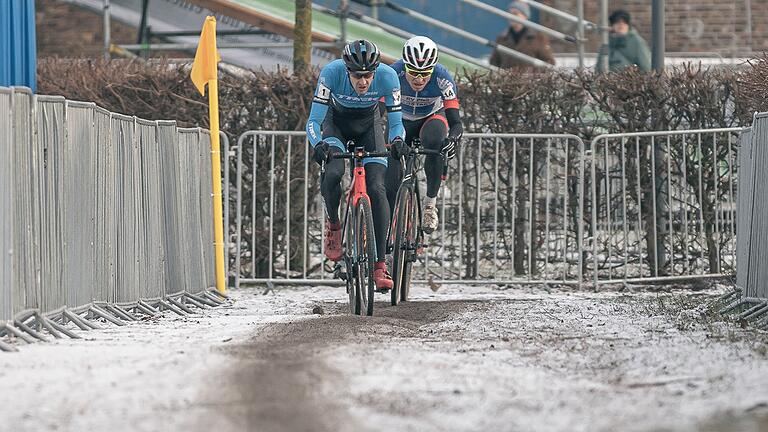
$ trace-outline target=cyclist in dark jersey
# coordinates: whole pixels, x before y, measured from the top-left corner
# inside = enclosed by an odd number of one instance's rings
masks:
[[[419,137],[423,146],[428,149],[441,150],[450,159],[455,157],[463,130],[460,118],[457,87],[451,75],[445,67],[438,63],[438,50],[436,45],[430,38],[417,36],[406,41],[403,50],[403,57],[391,66],[398,73],[402,94],[402,105],[403,121],[407,138],[406,143],[410,144],[414,137]],[[427,190],[424,206],[422,225],[425,232],[429,234],[437,229],[438,221],[436,198],[440,188],[443,162],[440,155],[427,155],[424,168],[426,176]],[[390,158],[387,174],[387,194],[391,210],[393,209],[401,174],[399,153],[407,152],[407,147],[400,151],[401,146],[393,146],[394,158]]]
[[[389,130],[388,140],[395,148],[403,148],[404,129],[402,123],[400,100],[400,85],[397,75],[391,67],[379,63],[380,53],[375,44],[363,39],[348,43],[343,52],[342,58],[329,63],[321,71],[306,127],[307,136],[310,144],[314,149],[314,159],[319,163],[326,162],[324,175],[321,181],[321,191],[326,207],[325,252],[327,257],[337,262],[343,255],[341,248],[341,224],[338,211],[342,195],[341,180],[345,172],[346,162],[341,159],[329,159],[330,154],[346,151],[346,141],[352,140],[370,152],[386,152],[383,119],[378,107],[380,98],[385,100]],[[374,267],[374,279],[378,289],[392,289],[393,283],[385,265],[386,238],[390,220],[389,209],[384,181],[388,163],[387,157],[365,159],[366,186],[372,207],[377,254],[377,261]]]

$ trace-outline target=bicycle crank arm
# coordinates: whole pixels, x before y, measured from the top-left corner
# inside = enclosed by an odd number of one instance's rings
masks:
[[[404,250],[411,251],[416,251],[429,247],[429,244],[425,243],[415,243],[417,244],[410,245],[410,244],[403,248]]]
[[[340,264],[336,264],[333,271],[334,277],[342,280],[345,281],[347,280],[347,272],[343,271]]]

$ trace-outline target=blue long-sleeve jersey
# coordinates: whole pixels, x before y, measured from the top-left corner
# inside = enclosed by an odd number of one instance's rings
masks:
[[[389,143],[398,137],[404,139],[405,131],[402,121],[400,94],[400,83],[397,74],[390,66],[382,64],[378,66],[371,84],[365,94],[358,95],[351,83],[343,60],[337,59],[324,67],[321,71],[306,127],[307,136],[313,148],[323,139],[321,126],[331,103],[348,108],[368,108],[378,104],[383,97],[387,108],[387,117],[389,128]],[[328,144],[344,149],[344,145],[337,139]]]
[[[403,118],[410,121],[419,120],[430,116],[443,108],[449,109],[454,108],[459,109],[458,90],[455,81],[448,70],[441,64],[436,64],[429,81],[421,91],[416,92],[407,81],[404,61],[401,59],[392,64],[392,68],[397,73],[402,84],[402,106]]]

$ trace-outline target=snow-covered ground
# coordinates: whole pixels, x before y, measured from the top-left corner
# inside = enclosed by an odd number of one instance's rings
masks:
[[[85,339],[21,345],[18,353],[0,354],[0,431],[354,431],[755,431],[768,430],[768,336],[705,313],[705,306],[719,291],[579,292],[565,289],[441,286],[435,293],[427,287],[416,287],[414,301],[391,308],[383,295],[373,318],[348,316],[343,288],[281,289],[264,295],[262,288],[232,291],[233,303],[188,317],[166,316],[122,327],[108,326],[105,330],[80,333]]]

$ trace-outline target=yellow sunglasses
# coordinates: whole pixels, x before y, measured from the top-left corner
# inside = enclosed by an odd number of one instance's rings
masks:
[[[405,69],[407,73],[411,76],[415,78],[426,78],[430,76],[433,72],[434,68],[426,69],[428,70],[423,70],[421,71],[412,69],[407,66],[406,65]]]

